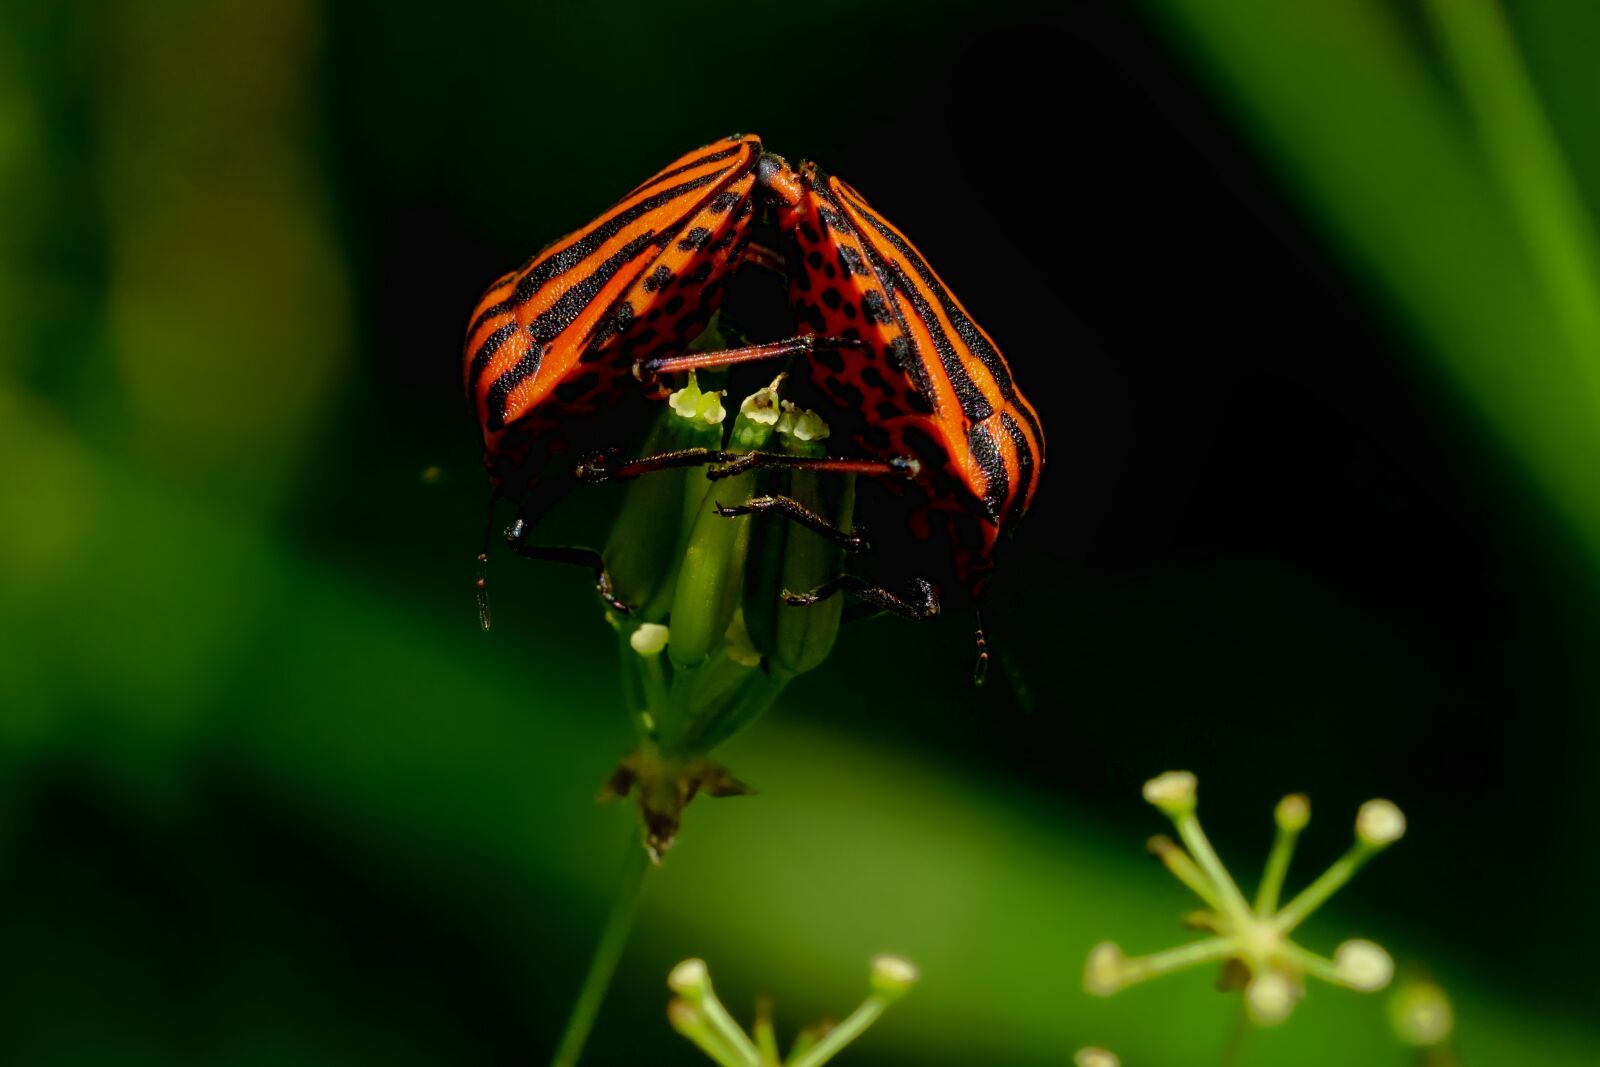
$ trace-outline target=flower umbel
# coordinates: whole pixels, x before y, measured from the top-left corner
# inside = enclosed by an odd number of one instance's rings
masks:
[[[1129,959],[1114,942],[1102,942],[1091,951],[1085,967],[1085,989],[1093,995],[1108,996],[1138,981],[1204,963],[1223,963],[1222,988],[1243,991],[1249,1015],[1259,1026],[1283,1023],[1303,994],[1307,975],[1365,993],[1386,987],[1394,972],[1391,958],[1379,945],[1361,939],[1341,943],[1331,960],[1303,948],[1289,936],[1370,858],[1405,834],[1405,816],[1388,800],[1370,800],[1359,809],[1351,848],[1301,893],[1280,907],[1279,899],[1297,838],[1310,819],[1309,800],[1299,793],[1284,798],[1275,809],[1276,835],[1255,900],[1249,903],[1215,853],[1197,818],[1197,780],[1191,772],[1181,771],[1162,774],[1146,783],[1143,796],[1172,820],[1181,844],[1162,834],[1149,841],[1150,851],[1207,906],[1187,918],[1190,926],[1210,932],[1213,936],[1158,953]]]
[[[768,1001],[760,1002],[752,1034],[747,1034],[732,1018],[715,994],[705,962],[699,959],[685,960],[671,971],[667,985],[677,996],[668,1004],[668,1022],[721,1067],[821,1067],[870,1027],[889,1005],[906,993],[919,978],[916,967],[898,956],[880,955],[872,959],[868,997],[853,1013],[836,1026],[821,1024],[806,1029],[797,1037],[786,1060],[780,1056]]]

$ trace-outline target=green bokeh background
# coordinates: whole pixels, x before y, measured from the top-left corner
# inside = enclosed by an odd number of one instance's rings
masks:
[[[632,830],[630,813],[588,799],[629,742],[601,613],[580,579],[499,563],[496,630],[476,632],[466,583],[485,489],[454,382],[457,333],[481,284],[676,154],[727,129],[757,127],[775,148],[878,168],[873,191],[947,166],[897,169],[871,146],[931,112],[974,109],[958,59],[994,40],[1119,42],[1220,130],[1246,191],[1288,220],[1283,256],[1312,254],[1330,321],[1353,317],[1395,373],[1354,389],[1347,433],[1363,441],[1366,407],[1404,406],[1461,493],[1508,609],[1480,647],[1500,688],[1478,693],[1429,642],[1436,636],[1278,550],[1270,530],[1218,552],[1123,569],[1074,550],[1065,507],[1046,512],[1014,564],[1037,596],[1001,592],[995,626],[1013,681],[975,694],[959,683],[964,627],[870,622],[724,755],[760,798],[695,804],[680,846],[649,886],[640,923],[590,1050],[593,1064],[697,1062],[665,1024],[663,975],[678,958],[702,954],[731,1004],[770,991],[783,1029],[853,1006],[872,952],[906,953],[926,979],[847,1059],[886,1064],[1064,1064],[1082,1043],[1114,1047],[1129,1065],[1216,1063],[1231,1009],[1198,971],[1097,1002],[1079,991],[1083,955],[1102,937],[1142,952],[1176,943],[1183,895],[1141,852],[1159,820],[1138,802],[1138,782],[1173,765],[1200,771],[1207,823],[1238,870],[1259,862],[1275,798],[1303,787],[1317,805],[1300,872],[1337,854],[1357,803],[1381,792],[1410,813],[1412,835],[1307,927],[1312,947],[1370,935],[1455,997],[1463,1064],[1600,1064],[1592,909],[1600,426],[1600,291],[1596,287],[1600,10],[1579,2],[1159,0],[1034,12],[977,5],[396,4],[234,0],[220,3],[13,3],[0,28],[0,1059],[15,1063],[540,1062],[555,1041]],[[1386,1033],[1380,1000],[1316,986],[1286,1028],[1253,1036],[1246,1063],[1413,1063]],[[1094,150],[1072,118],[1122,110],[1064,93],[1009,102],[1042,138]],[[911,230],[962,293],[985,286],[923,216]],[[1428,770],[1461,754],[1502,753],[1487,778]],[[556,516],[557,531],[594,536],[605,501]],[[1000,164],[975,152],[950,165],[970,184]],[[1032,357],[985,314],[1026,383]],[[1194,336],[1207,360],[1229,360],[1228,335]],[[1203,181],[1210,157],[1200,151],[1173,185]],[[1099,360],[1140,356],[1102,332]],[[1245,293],[1219,324],[1260,315]],[[1111,155],[1085,161],[1119,180]]]

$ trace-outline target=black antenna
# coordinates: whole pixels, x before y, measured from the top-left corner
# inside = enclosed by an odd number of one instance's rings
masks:
[[[482,631],[490,631],[492,620],[488,584],[488,552],[494,520],[494,513],[499,493],[494,491],[490,496],[486,509],[485,522],[479,552],[476,557],[477,563],[475,585],[479,624]]]
[[[981,617],[981,613],[975,608],[976,629],[974,634],[976,650],[976,659],[973,671],[973,683],[975,688],[982,688],[987,678],[990,658],[986,636]]]

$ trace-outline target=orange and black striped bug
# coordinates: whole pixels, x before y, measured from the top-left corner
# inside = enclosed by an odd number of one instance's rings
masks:
[[[525,541],[531,525],[572,486],[574,464],[550,472],[550,457],[592,448],[615,431],[620,408],[640,392],[629,376],[633,363],[678,352],[703,329],[719,305],[726,282],[744,252],[754,208],[755,167],[761,155],[761,142],[753,135],[736,135],[685,154],[639,185],[591,223],[549,244],[520,268],[497,279],[483,295],[468,326],[463,357],[464,386],[479,420],[495,494],[513,499],[519,514],[505,536],[513,548],[523,555],[593,566],[601,594],[616,607],[600,556],[591,550],[532,546]],[[484,576],[478,578],[480,621],[488,627]]]
[[[805,354],[810,382],[856,449],[871,460],[804,460],[719,454],[712,461],[732,461],[710,471],[712,478],[761,465],[803,465],[875,475],[887,487],[911,537],[895,546],[893,565],[905,582],[896,592],[847,573],[820,589],[790,594],[790,604],[804,605],[842,590],[872,606],[915,617],[929,617],[939,611],[938,590],[929,576],[949,572],[977,600],[1002,533],[1022,518],[1038,489],[1045,444],[1037,413],[1021,393],[997,347],[906,237],[847,184],[806,162],[795,169],[770,152],[758,164],[759,191],[786,241],[790,299],[802,337],[744,349],[661,358],[643,363],[645,373],[670,373],[780,355]],[[815,518],[779,496],[722,509],[728,515],[770,510],[817,528]],[[654,456],[601,474],[631,477],[679,458]],[[863,547],[854,535],[834,530],[835,539],[850,549]]]

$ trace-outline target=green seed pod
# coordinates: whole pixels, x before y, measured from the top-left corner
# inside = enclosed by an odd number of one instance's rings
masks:
[[[750,645],[763,656],[770,656],[776,646],[783,584],[783,561],[788,541],[788,525],[777,519],[763,518],[752,523],[742,603],[742,618]],[[757,494],[770,494],[788,492],[789,477],[781,472],[766,471],[757,481]]]
[[[618,517],[603,553],[616,597],[638,608],[643,621],[660,622],[670,606],[677,561],[687,536],[689,523],[684,521],[685,499],[689,492],[702,493],[704,480],[697,469],[685,468],[654,472],[627,483]],[[692,374],[688,386],[672,395],[667,411],[662,412],[643,446],[644,456],[688,448],[720,448],[724,414],[719,393],[702,393]]]
[[[836,596],[805,607],[778,606],[776,638],[771,660],[774,671],[790,676],[814,669],[828,656],[838,635],[844,598]],[[844,567],[843,550],[816,532],[792,523],[786,524],[781,587],[796,592],[806,592],[836,577]],[[855,491],[854,476],[797,470],[790,473],[788,489],[790,497],[843,530],[851,528]],[[825,457],[828,427],[813,412],[790,412],[793,420],[780,427],[780,450],[799,456]]]
[[[674,667],[691,668],[700,665],[722,639],[739,604],[750,532],[750,516],[723,517],[714,510],[718,503],[738,504],[752,497],[757,479],[754,471],[714,482],[700,477],[705,487],[679,570],[671,614],[672,638],[667,650]],[[750,395],[742,405],[731,432],[730,451],[741,452],[761,450],[771,437],[779,414],[774,386]]]

